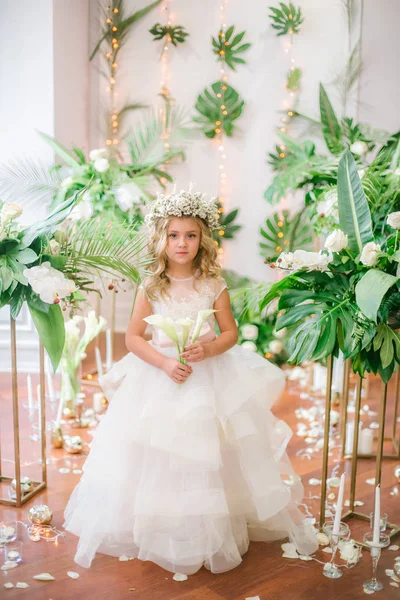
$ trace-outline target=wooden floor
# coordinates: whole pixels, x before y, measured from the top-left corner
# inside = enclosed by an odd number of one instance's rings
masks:
[[[360,563],[353,569],[345,570],[341,580],[332,581],[322,576],[322,565],[315,561],[307,562],[282,558],[280,543],[267,544],[252,543],[240,566],[227,573],[215,575],[203,569],[184,582],[173,582],[172,574],[151,563],[136,560],[125,562],[103,555],[97,555],[89,571],[81,568],[73,562],[77,539],[69,532],[55,545],[44,540],[32,542],[21,526],[20,537],[23,542],[24,562],[17,568],[1,575],[0,598],[39,600],[105,599],[112,600],[138,599],[143,600],[239,600],[259,596],[260,600],[322,600],[366,598],[361,583],[370,576],[371,565],[369,552],[364,552]],[[305,488],[305,502],[314,517],[318,518],[319,486],[309,485],[309,480],[321,477],[321,452],[304,453],[306,448],[315,449],[315,443],[309,444],[296,434],[298,419],[294,413],[297,408],[309,409],[314,406],[323,406],[323,398],[309,397],[296,383],[291,383],[274,411],[276,415],[287,421],[295,432],[289,446],[289,453],[297,473],[302,477]],[[60,528],[63,522],[63,511],[71,491],[78,482],[80,475],[72,472],[83,467],[84,455],[68,455],[63,449],[49,451],[48,466],[48,488],[20,509],[0,505],[0,520],[7,522],[18,519],[28,524],[27,513],[32,504],[47,503],[54,512],[53,525]],[[400,487],[394,476],[394,466],[400,462],[385,460],[382,483],[382,507],[393,523],[400,522]],[[9,376],[4,374],[0,376],[0,411],[2,438],[2,472],[7,475],[11,468],[12,452],[7,425],[9,420],[10,384]],[[366,502],[361,510],[368,513],[372,508],[374,487],[365,481],[375,475],[373,460],[362,460],[358,472],[357,500]],[[379,596],[388,600],[400,597],[400,589],[391,586],[384,569],[393,569],[394,559],[400,552],[384,550],[378,571],[385,587]],[[23,462],[34,463],[40,458],[38,442],[27,440],[31,427],[22,408]],[[349,521],[353,537],[359,540],[369,525],[359,521]],[[368,398],[363,399],[372,411],[378,410],[377,390],[373,383]],[[333,448],[329,473],[341,471],[343,467],[338,458],[338,448]],[[26,464],[22,472],[32,478],[40,474],[39,464]],[[30,588],[5,590],[2,585],[7,582],[26,581]],[[57,579],[53,582],[41,582],[33,580],[33,576],[42,572],[49,572]],[[21,403],[26,392],[25,376],[19,376]],[[363,419],[365,425],[378,420],[378,416],[364,414]],[[70,431],[90,440],[89,429]],[[66,571],[77,571],[80,575],[79,580],[71,580]],[[320,550],[316,556],[321,561],[328,561],[330,556]],[[92,388],[86,387],[87,405],[91,405]],[[119,355],[123,355],[123,340],[119,340]],[[345,460],[344,468],[349,475],[350,464]],[[68,473],[59,473],[60,468],[70,469]],[[331,488],[330,493],[337,494],[337,488]],[[400,535],[393,543],[400,543]]]

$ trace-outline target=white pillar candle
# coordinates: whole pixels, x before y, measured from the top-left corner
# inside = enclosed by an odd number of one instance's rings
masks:
[[[373,535],[373,545],[379,545],[380,539],[380,485],[377,485],[375,489],[375,501],[374,512]]]
[[[347,455],[351,455],[353,451],[354,432],[354,428],[355,422],[353,421],[349,421],[346,425],[346,435],[345,454]],[[362,422],[359,422],[359,437],[361,434]],[[360,437],[359,438],[358,448],[360,448]]]
[[[47,386],[49,397],[51,402],[55,402],[56,398],[53,379],[51,371],[51,369],[48,357],[46,355],[46,378]]]
[[[359,454],[371,454],[373,450],[373,444],[374,434],[372,430],[368,428],[363,428],[360,433],[358,448]]]
[[[321,366],[318,362],[313,367],[313,385],[312,387],[316,390],[323,390],[326,388],[327,378],[327,371],[326,367]]]
[[[32,383],[32,379],[30,374],[28,374],[27,377],[27,397],[28,403],[29,415],[32,416],[34,408],[33,403]]]
[[[340,484],[337,502],[333,529],[332,533],[339,536],[343,502],[344,493],[345,479],[345,473],[343,473],[340,480]]]
[[[103,376],[103,367],[101,355],[100,350],[98,347],[95,347],[95,351],[96,365],[98,376],[99,377]]]
[[[342,352],[339,352],[339,357],[334,359],[333,375],[333,379],[332,386],[334,391],[340,394],[342,393],[343,382],[344,372],[344,358]]]
[[[106,332],[106,369],[107,371],[111,369],[113,361],[112,350],[112,336],[111,329],[107,327]]]
[[[93,410],[97,413],[98,413],[102,412],[103,408],[104,408],[102,400],[103,400],[103,393],[101,392],[95,392],[93,395]]]

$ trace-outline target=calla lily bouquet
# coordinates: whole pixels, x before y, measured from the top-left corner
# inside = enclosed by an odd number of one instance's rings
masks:
[[[147,323],[160,329],[176,346],[178,354],[178,359],[181,364],[187,364],[181,356],[181,352],[183,352],[190,337],[191,343],[195,343],[201,332],[202,327],[210,315],[218,311],[211,309],[199,310],[195,321],[189,318],[185,318],[174,321],[170,318],[157,314],[151,315],[143,319]]]
[[[307,360],[321,360],[332,354],[337,355],[340,349],[346,358],[351,358],[353,370],[363,376],[365,371],[379,374],[385,383],[389,380],[400,358],[400,335],[397,330],[400,325],[400,257],[399,243],[400,213],[396,212],[385,215],[388,228],[383,228],[380,237],[373,236],[371,215],[354,159],[347,150],[340,159],[337,182],[340,230],[333,231],[325,241],[325,250],[318,253],[299,250],[292,253],[282,253],[276,262],[276,267],[290,271],[288,276],[272,285],[260,304],[262,310],[274,299],[279,298],[276,330],[293,326],[289,347],[290,354],[288,362],[298,364]]]

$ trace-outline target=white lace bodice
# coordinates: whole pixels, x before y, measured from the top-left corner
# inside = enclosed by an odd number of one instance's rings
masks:
[[[174,321],[188,317],[195,322],[199,310],[208,309],[212,309],[215,302],[227,285],[223,278],[216,279],[210,277],[204,280],[198,280],[194,276],[181,279],[170,277],[170,284],[168,291],[170,296],[167,298],[160,298],[155,301],[150,301],[153,309],[153,314],[160,314],[165,317],[169,317]],[[208,326],[204,327],[198,341],[209,341],[216,337],[215,328],[215,318],[212,314],[207,321]],[[152,330],[152,341],[157,345],[172,345],[172,342],[167,342],[164,335],[157,327]],[[146,282],[141,287],[145,289]]]

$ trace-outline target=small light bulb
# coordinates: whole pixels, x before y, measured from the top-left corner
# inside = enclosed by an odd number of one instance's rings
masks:
[[[108,139],[106,141],[106,145],[111,145],[112,144],[112,140]]]
[[[227,111],[223,111],[223,114],[226,115],[229,113]]]
[[[221,105],[221,109],[224,110],[226,108],[225,105]]]
[[[109,24],[113,21],[109,18],[107,18],[106,21],[107,24]]]
[[[224,146],[222,145],[221,145],[217,148],[221,151],[225,150],[224,149]]]
[[[112,28],[112,32],[113,30],[114,32],[118,30],[119,29],[115,26],[113,26]]]

